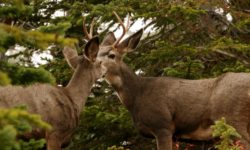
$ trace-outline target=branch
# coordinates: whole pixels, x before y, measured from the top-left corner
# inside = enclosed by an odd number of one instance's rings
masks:
[[[250,13],[250,10],[245,9],[241,11],[244,11],[242,12]]]
[[[224,51],[223,50],[215,49],[214,52],[224,55],[229,57],[234,58],[238,60],[245,65],[245,66],[250,67],[250,61],[247,59],[239,56],[235,54]]]
[[[233,27],[231,28],[234,29],[238,32],[244,34],[249,34],[250,32],[247,30],[243,30],[236,27],[236,25],[229,21],[223,16],[213,11],[209,10],[208,9],[207,14],[215,16],[217,20],[221,22],[227,26],[229,27]]]
[[[4,52],[0,52],[0,62],[6,60],[6,56]]]
[[[165,25],[163,26],[160,32],[150,37],[150,39],[149,39],[144,43],[142,44],[147,44],[151,43],[156,40],[163,37],[176,30],[177,28],[178,27],[184,23],[182,22],[180,23],[177,24],[177,25],[170,29],[166,31],[165,31],[167,26]]]

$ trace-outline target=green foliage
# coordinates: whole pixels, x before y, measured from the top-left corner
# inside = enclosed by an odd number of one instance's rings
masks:
[[[56,83],[66,86],[68,82],[73,74],[73,72],[72,68],[70,68],[66,61],[61,59],[55,58],[56,60],[50,63],[50,65],[45,66],[45,69],[49,69],[51,73],[56,79]],[[52,67],[55,66],[57,67]]]
[[[164,75],[168,76],[172,76],[177,77],[189,79],[197,79],[201,78],[201,75],[197,73],[204,68],[204,66],[200,60],[191,60],[191,58],[187,56],[185,61],[178,61],[173,64],[173,67],[166,67],[164,70]]]
[[[145,61],[158,64],[160,63],[163,64],[167,62],[170,62],[174,64],[169,65],[162,70],[163,71],[163,75],[183,78],[190,79],[198,79],[202,77],[202,70],[205,67],[203,63],[200,59],[197,59],[197,55],[205,55],[206,51],[201,52],[196,49],[194,49],[191,45],[187,44],[185,44],[178,46],[174,46],[170,44],[166,43],[162,41],[158,41],[155,43],[159,49],[153,50],[148,54],[142,56],[144,60]],[[151,73],[149,69],[147,67],[147,72]],[[156,70],[151,71],[156,73]],[[163,65],[161,68],[164,67]],[[153,68],[155,67],[150,67]]]
[[[215,49],[230,50],[234,50],[236,51],[245,53],[249,52],[250,48],[250,45],[245,43],[242,43],[236,40],[234,40],[230,38],[223,37],[215,41],[210,45],[212,45],[212,49],[217,50]]]
[[[125,147],[119,146],[120,147],[115,146],[110,146],[112,147],[108,147],[107,150],[130,150],[128,149],[123,148]]]
[[[17,20],[17,19],[22,17],[25,16],[27,17],[32,15],[33,8],[30,6],[25,6],[22,1],[23,0],[8,0],[10,1],[6,1],[4,2],[5,6],[1,5],[0,10],[0,18],[9,19]]]
[[[248,30],[250,29],[250,19],[248,18],[249,19],[245,19],[243,20],[238,22],[237,25],[238,28]]]
[[[235,139],[237,139],[241,138],[241,134],[240,136],[235,129],[231,126],[227,124],[225,118],[223,118],[219,120],[214,123],[216,124],[211,127],[213,131],[213,137],[218,138],[220,138],[220,143],[215,146],[218,150],[242,150],[238,146],[234,144]]]
[[[7,40],[2,40],[3,42],[1,46],[0,44],[0,47],[6,47],[6,45],[11,46],[10,44],[16,43],[22,45],[22,46],[39,48],[40,49],[44,49],[48,47],[50,45],[55,44],[53,43],[64,45],[72,45],[72,44],[77,42],[77,40],[69,38],[65,38],[56,34],[42,33],[42,32],[31,30],[33,31],[25,31],[16,27],[12,27],[8,25],[0,23],[0,27],[2,31],[4,34],[8,34],[8,37],[6,38],[11,39],[15,41]]]
[[[112,106],[108,103],[111,103],[102,99],[92,99],[88,100],[91,101],[82,113],[81,120],[77,133],[74,138],[74,146],[71,147],[72,150],[78,148],[82,149],[97,150],[105,149],[109,146],[116,145],[114,144],[125,142],[129,137],[136,136],[136,131],[135,131],[127,110],[123,107],[119,107],[119,104],[113,102]],[[121,132],[115,132],[117,131],[123,131]],[[98,103],[98,105],[95,104]]]
[[[22,135],[26,133],[31,132],[33,128],[46,129],[51,129],[50,125],[42,121],[40,116],[39,115],[31,114],[25,110],[21,108],[3,109],[1,107],[0,112],[0,133],[1,149],[4,150],[35,150],[39,149],[43,147],[45,143],[45,139],[41,139],[37,140],[31,139],[28,141],[24,141],[18,138],[17,137],[17,136]]]
[[[197,19],[200,15],[202,15],[206,13],[205,10],[198,9],[190,7],[191,6],[175,5],[177,6],[172,6],[170,10],[169,9],[169,13],[172,15],[176,15],[174,14],[179,13],[181,17],[182,16],[186,18],[182,18],[184,19],[193,20]]]
[[[45,139],[36,140],[34,139],[30,139],[28,142],[20,140],[19,142],[20,144],[21,150],[40,150],[40,149],[45,147],[46,142]]]
[[[38,82],[43,83],[48,83],[55,84],[55,79],[49,72],[42,68],[37,69],[31,68],[23,68],[19,70],[18,75],[19,80],[14,80],[13,79],[13,83],[15,81],[15,84],[26,85]],[[15,79],[17,79],[16,77]]]
[[[0,139],[2,144],[2,148],[3,150],[14,149],[20,149],[20,146],[16,141],[17,132],[13,126],[9,125],[2,127],[2,129],[0,131]]]
[[[2,86],[7,85],[11,83],[11,81],[6,73],[5,73],[1,71],[0,72],[0,86]]]
[[[39,31],[49,33],[55,33],[59,35],[63,35],[65,34],[65,30],[66,31],[71,27],[71,23],[69,22],[62,22],[64,23],[59,23],[56,25],[52,24],[48,26],[41,26],[39,29]],[[69,42],[70,45],[70,42],[74,42],[72,41]]]
[[[14,45],[15,44],[15,40],[10,34],[6,32],[2,29],[0,29],[0,33],[2,38],[0,38],[0,52],[5,50],[9,48],[8,47],[11,45]]]
[[[13,64],[3,63],[1,63],[0,66],[1,70],[7,73],[12,82],[12,84],[17,85],[26,85],[31,84],[36,82],[45,83],[55,84],[55,79],[51,73],[46,70],[42,68],[29,68],[21,66],[17,66]]]

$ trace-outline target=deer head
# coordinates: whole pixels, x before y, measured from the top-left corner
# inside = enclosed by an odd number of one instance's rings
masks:
[[[97,78],[101,77],[102,72],[101,74],[100,63],[96,59],[97,54],[99,50],[99,41],[98,37],[93,37],[86,45],[84,51],[84,55],[80,56],[78,55],[76,50],[68,46],[64,48],[63,53],[66,60],[69,65],[72,69],[76,71],[80,69],[87,69],[94,68],[93,71],[94,76]]]
[[[85,23],[85,18],[83,18],[83,31],[85,34],[87,43],[85,47],[83,55],[81,56],[78,55],[76,50],[72,48],[68,47],[65,47],[63,51],[64,56],[69,65],[75,72],[88,69],[92,72],[91,75],[93,76],[93,80],[97,80],[96,79],[101,77],[103,73],[101,68],[100,61],[99,62],[96,58],[99,50],[99,38],[95,36],[94,38],[93,35],[93,29],[94,21],[93,19],[91,25],[90,30],[89,34],[88,32]]]
[[[108,81],[119,76],[118,74],[121,73],[119,68],[123,65],[123,56],[127,53],[133,51],[137,46],[139,42],[143,32],[143,29],[141,29],[121,42],[120,42],[126,33],[128,29],[129,23],[125,28],[125,26],[119,16],[114,12],[114,13],[123,29],[123,33],[117,40],[113,32],[109,32],[105,37],[102,42],[100,46],[100,49],[97,58],[99,60],[102,62],[102,66],[105,73],[105,77]]]

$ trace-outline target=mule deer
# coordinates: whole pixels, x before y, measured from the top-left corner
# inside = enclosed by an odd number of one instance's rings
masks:
[[[250,149],[250,74],[244,73],[227,73],[216,78],[196,80],[190,80],[168,77],[141,77],[136,75],[122,60],[124,54],[133,50],[137,47],[144,30],[140,30],[119,43],[122,38],[122,35],[117,41],[113,32],[109,32],[101,43],[97,58],[102,62],[101,65],[106,68],[105,79],[116,91],[121,102],[131,112],[134,123],[143,134],[153,135],[156,139],[158,150],[172,150],[172,138],[175,136],[181,139],[196,140],[212,140],[212,132],[210,127],[214,122],[224,116],[228,123],[234,127],[242,136],[242,142],[248,150]],[[125,32],[127,28],[123,24],[120,18],[118,18]]]
[[[14,86],[0,87],[0,107],[10,108],[19,105],[26,105],[29,112],[40,114],[43,120],[51,124],[52,126],[52,131],[39,131],[36,134],[46,138],[48,150],[60,150],[62,144],[68,142],[74,130],[78,124],[79,118],[80,113],[85,104],[87,97],[89,94],[92,86],[96,79],[100,78],[102,74],[101,71],[101,67],[100,63],[96,60],[96,56],[98,52],[99,48],[99,39],[96,37],[92,38],[88,36],[89,40],[85,47],[85,55],[81,56],[78,56],[77,51],[69,47],[64,47],[63,53],[69,65],[74,69],[74,73],[70,81],[66,87],[60,87],[54,86],[47,84],[37,84],[30,86],[26,87]]]

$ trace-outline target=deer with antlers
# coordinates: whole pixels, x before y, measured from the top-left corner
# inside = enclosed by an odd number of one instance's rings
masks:
[[[134,123],[141,132],[147,135],[152,135],[156,138],[158,150],[172,150],[173,137],[177,137],[181,139],[196,140],[204,141],[213,139],[210,126],[214,124],[215,120],[225,117],[227,122],[235,128],[242,136],[241,142],[244,144],[246,149],[250,149],[250,74],[244,73],[227,73],[216,78],[196,80],[190,80],[168,77],[141,77],[136,75],[122,60],[123,56],[137,47],[143,32],[143,30],[138,31],[121,42],[121,41],[127,30],[119,16],[115,13],[118,20],[123,28],[123,35],[116,40],[113,32],[109,32],[101,43],[97,58],[101,61],[101,65],[105,68],[105,79],[116,91],[121,102],[131,112]]]
[[[48,131],[43,131],[35,130],[27,136],[31,137],[44,137],[47,142],[47,150],[61,150],[61,145],[68,142],[74,130],[77,126],[79,121],[79,116],[85,104],[88,95],[89,95],[91,88],[94,83],[96,79],[100,78],[102,76],[100,63],[96,61],[96,57],[99,49],[99,39],[96,37],[92,37],[92,33],[93,27],[90,28],[90,35],[84,27],[84,31],[88,40],[89,40],[85,47],[85,55],[81,56],[78,56],[77,51],[69,47],[65,47],[63,51],[64,56],[68,63],[73,69],[74,73],[70,81],[66,87],[60,87],[54,86],[47,84],[37,84],[26,87],[14,86],[0,87],[0,107],[9,108],[20,105],[26,105],[29,112],[34,113],[41,115],[42,119],[52,125],[52,130]]]

